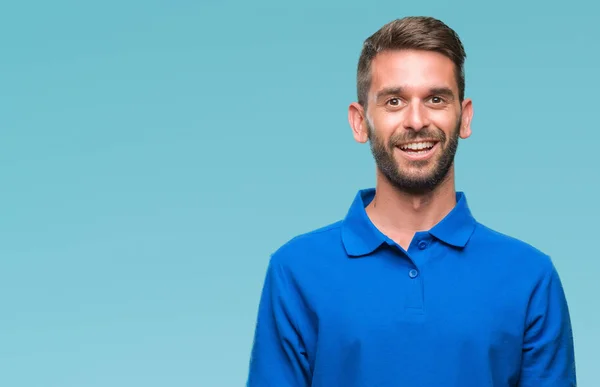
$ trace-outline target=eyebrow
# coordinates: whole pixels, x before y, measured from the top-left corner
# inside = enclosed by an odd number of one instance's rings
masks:
[[[376,95],[376,100],[380,100],[381,98],[393,95],[398,95],[404,92],[405,88],[401,87],[388,87],[390,88],[385,88],[379,91]],[[429,89],[429,94],[439,95],[450,99],[454,99],[454,93],[450,88],[446,87],[434,87]]]
[[[454,94],[452,90],[450,88],[446,87],[438,87],[430,89],[430,94],[439,95],[449,98],[454,98]]]

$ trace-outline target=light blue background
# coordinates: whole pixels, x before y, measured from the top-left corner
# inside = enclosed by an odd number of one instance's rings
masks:
[[[535,245],[552,256],[561,275],[572,311],[580,386],[599,386],[600,338],[600,255],[598,251],[599,184],[598,159],[599,64],[597,6],[575,0],[551,6],[544,2],[482,2],[314,1],[292,2],[121,1],[87,2],[61,0],[6,2],[0,8],[0,296],[0,385],[8,387],[242,386],[245,380],[258,300],[269,254],[291,237],[342,218],[358,189],[374,185],[374,166],[368,147],[354,144],[346,118],[348,104],[355,99],[355,67],[363,40],[387,21],[407,15],[430,15],[442,19],[459,33],[467,50],[467,95],[474,100],[473,136],[460,144],[457,159],[457,189],[465,191],[477,220]]]

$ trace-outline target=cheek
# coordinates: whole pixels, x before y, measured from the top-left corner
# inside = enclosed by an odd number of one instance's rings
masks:
[[[403,114],[400,112],[396,112],[394,113],[388,113],[381,116],[378,120],[379,124],[382,128],[384,130],[392,134],[396,129],[402,125],[403,119]]]
[[[383,140],[387,143],[394,133],[397,133],[399,127],[401,127],[401,120],[398,114],[387,114],[377,117],[373,117],[369,122],[370,127],[375,131],[375,133],[379,139]]]
[[[433,123],[441,127],[445,128],[449,127],[453,127],[459,117],[454,111],[442,110],[437,111],[433,110],[430,114],[430,118]]]
[[[455,135],[456,130],[459,123],[459,117],[454,115],[446,115],[443,116],[432,118],[431,124],[436,128],[443,131],[448,139]]]

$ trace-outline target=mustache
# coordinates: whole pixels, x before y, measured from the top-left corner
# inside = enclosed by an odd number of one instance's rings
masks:
[[[402,143],[419,141],[420,140],[433,140],[441,142],[445,142],[447,137],[445,133],[441,130],[435,130],[423,129],[417,132],[415,131],[408,131],[392,135],[389,141],[390,145],[394,146],[398,145]]]

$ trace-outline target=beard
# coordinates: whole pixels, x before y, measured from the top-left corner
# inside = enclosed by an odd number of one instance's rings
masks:
[[[386,179],[399,191],[414,195],[422,195],[432,192],[448,175],[453,164],[458,145],[459,135],[462,119],[459,119],[449,137],[440,129],[424,128],[417,132],[412,130],[393,135],[387,142],[377,136],[375,128],[371,127],[367,119],[368,136],[372,153],[377,167]],[[428,160],[420,160],[408,161],[408,169],[421,169],[416,173],[411,173],[400,166],[396,159],[394,154],[398,144],[410,141],[426,140],[431,139],[436,140],[441,148],[441,155]]]

